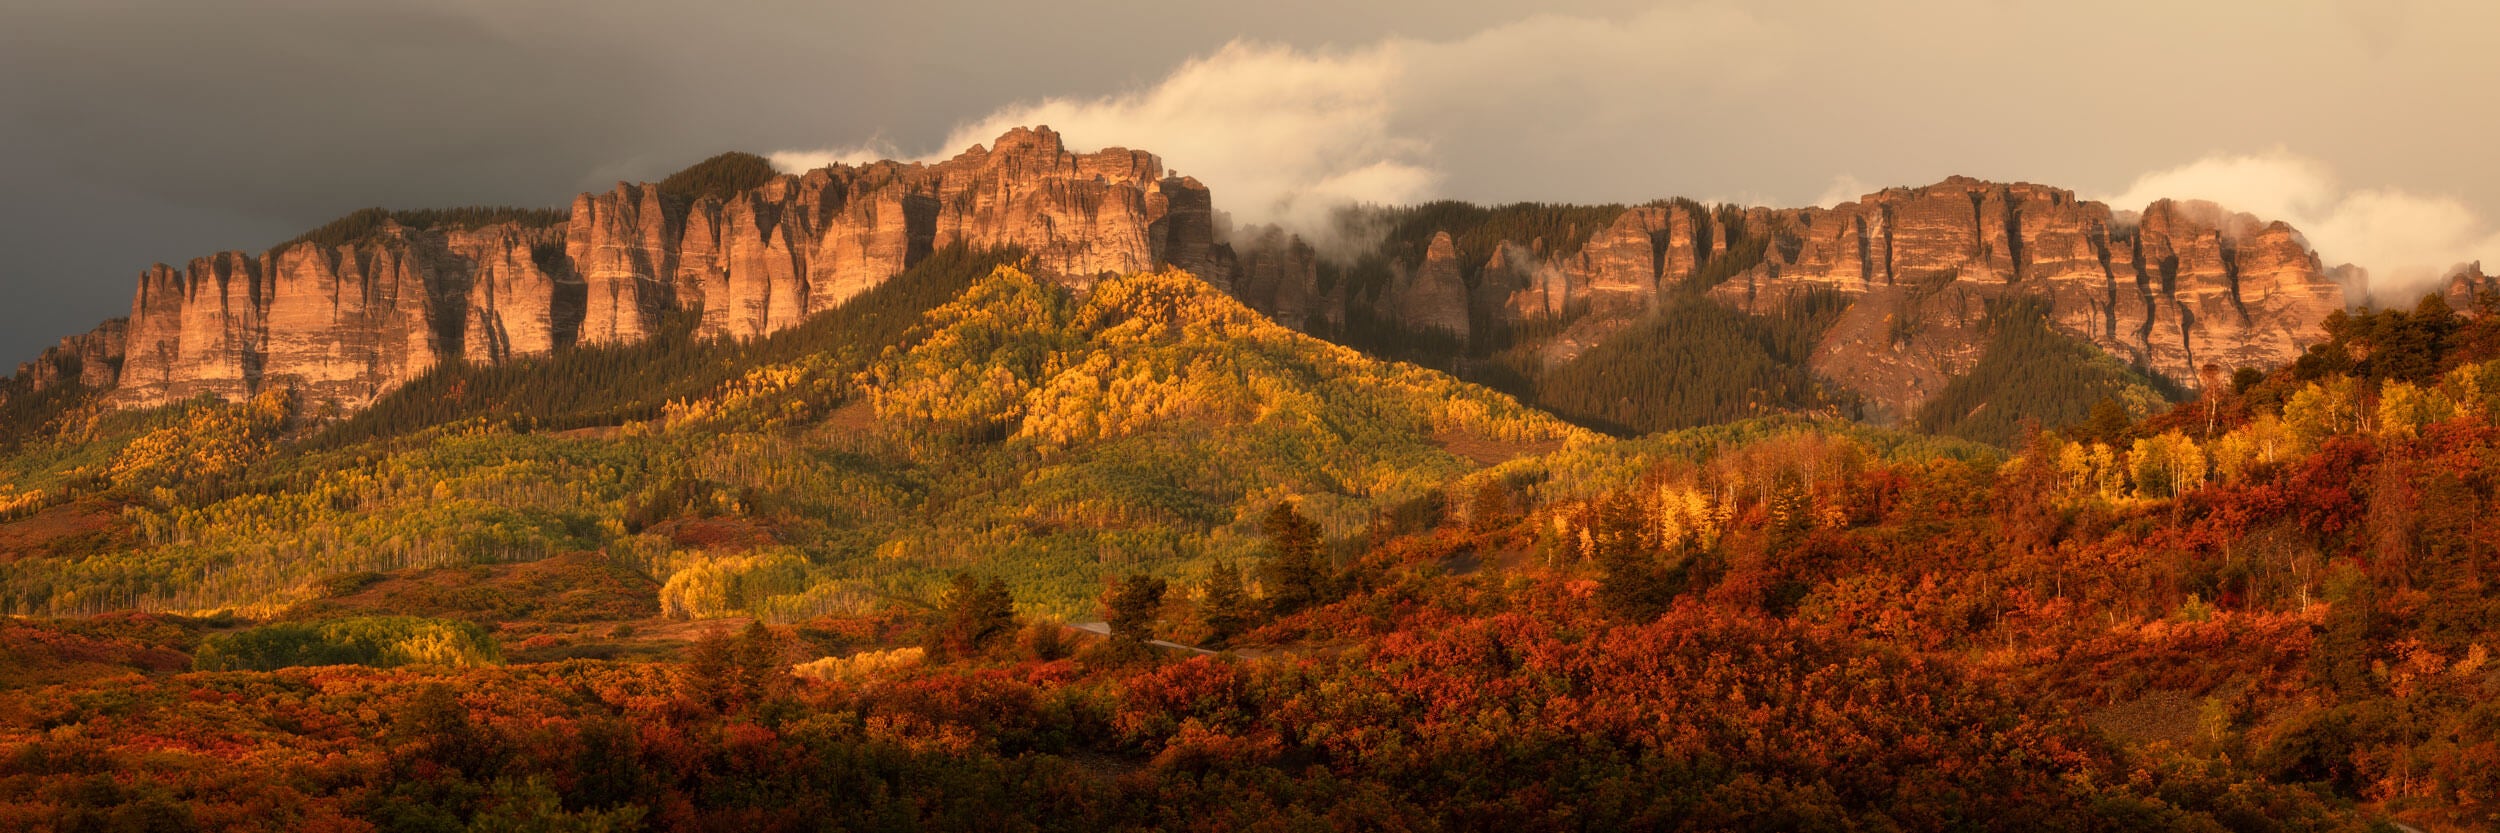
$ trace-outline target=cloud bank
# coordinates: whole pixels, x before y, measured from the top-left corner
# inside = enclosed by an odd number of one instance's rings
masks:
[[[1157,151],[1174,170],[1204,180],[1236,222],[1278,224],[1326,238],[1332,209],[1352,203],[1399,204],[1444,197],[1485,200],[1634,201],[1672,195],[1740,194],[1779,203],[1830,205],[1891,185],[1918,185],[1958,172],[2092,187],[2053,165],[1991,158],[2018,134],[2053,158],[2056,132],[2016,129],[2018,122],[2055,123],[2058,114],[2011,118],[2037,98],[1957,97],[1951,84],[1929,82],[1907,97],[1846,64],[1834,75],[1830,60],[1906,24],[1892,16],[1823,3],[1788,17],[1707,3],[1652,7],[1623,18],[1544,14],[1437,41],[1393,36],[1345,49],[1308,49],[1239,39],[1181,64],[1151,83],[1107,95],[1052,97],[1012,104],[958,125],[936,146],[908,150],[882,140],[834,150],[784,150],[770,156],[785,171],[895,157],[935,162],[1022,125],[1050,125],[1080,150],[1115,144]],[[2384,187],[2347,187],[2333,166],[2278,147],[2264,153],[2215,156],[2138,176],[2107,202],[2129,211],[2163,197],[2204,200],[2298,226],[2329,265],[2350,262],[2370,270],[2375,289],[2388,298],[2425,289],[2459,263],[2485,258],[2500,266],[2500,235],[2463,200]],[[1894,117],[1852,107],[2009,116],[1975,130],[1948,130],[1907,146]],[[2040,26],[2046,36],[2089,38],[2093,33],[1985,4],[1958,4],[2004,29]],[[1951,169],[1874,159],[1863,168],[1844,160],[1859,153],[1951,158]],[[1799,157],[1821,159],[1822,171],[1759,162],[1792,148]],[[1776,116],[1728,117],[1785,98],[1798,102]],[[1821,107],[1822,123],[1783,120]],[[1900,63],[1886,72],[1920,74],[1927,67]],[[1751,156],[1758,171],[1728,164]]]
[[[938,161],[1018,126],[1049,125],[1075,147],[1091,149],[1114,143],[1156,151],[1172,169],[1208,183],[1221,208],[1240,222],[1277,223],[1305,231],[1319,231],[1334,208],[1351,204],[1403,204],[1441,196],[1454,161],[1441,151],[1490,123],[1497,134],[1544,124],[1558,139],[1626,116],[1558,92],[1590,89],[1612,78],[1669,75],[1728,54],[1760,26],[1742,13],[1714,9],[1661,9],[1620,21],[1553,15],[1533,17],[1452,40],[1384,39],[1352,50],[1309,50],[1237,39],[1142,88],[1099,97],[1062,97],[1012,105],[954,128],[940,147],[910,155],[882,142],[832,150],[782,150],[768,155],[775,165],[793,172],[832,163],[898,158]],[[1648,110],[1654,101],[1626,105]]]
[[[2118,209],[2138,209],[2162,198],[2205,200],[2268,220],[2282,220],[2301,230],[2328,266],[2352,262],[2370,271],[2372,296],[2381,303],[2403,303],[2435,287],[2455,266],[2477,260],[2500,267],[2500,231],[2460,199],[2444,196],[2428,196],[2386,187],[2348,188],[2328,163],[2279,147],[2256,154],[2219,154],[2138,177],[2122,194],[2103,200]]]
[[[1427,196],[1439,174],[1424,163],[1429,143],[1391,133],[1393,92],[1407,66],[1390,46],[1341,55],[1307,54],[1283,47],[1235,41],[1209,56],[1188,61],[1154,86],[1129,93],[1092,98],[1054,98],[1009,107],[951,130],[943,148],[917,158],[930,162],[992,140],[1016,126],[1049,125],[1079,147],[1098,148],[1112,142],[1157,151],[1176,172],[1196,176],[1222,194],[1221,205],[1236,216],[1257,221],[1292,221],[1309,228],[1331,207],[1351,202],[1410,202]],[[894,157],[893,147],[872,145],[839,151],[779,152],[769,156],[783,170]]]

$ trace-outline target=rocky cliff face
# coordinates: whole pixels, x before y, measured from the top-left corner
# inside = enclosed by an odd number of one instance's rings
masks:
[[[1287,327],[1305,330],[1342,321],[1343,302],[1319,296],[1317,282],[1319,258],[1315,250],[1302,240],[1272,226],[1251,231],[1235,263],[1202,263],[1197,267],[1218,275],[1230,274],[1228,291]],[[1230,254],[1232,246],[1210,250],[1213,255]],[[1322,320],[1321,311],[1334,311],[1336,318]]]
[[[1543,240],[1519,240],[1497,247],[1472,288],[1479,321],[1516,323],[1564,319],[1572,323],[1541,343],[1549,362],[1565,361],[1679,289],[1704,280],[1710,298],[1748,311],[1767,314],[1795,293],[1827,289],[1853,301],[1818,349],[1814,369],[1894,413],[1907,413],[1976,361],[1986,338],[1980,324],[1992,302],[2018,295],[2040,299],[2057,328],[2192,389],[2202,365],[2269,368],[2293,359],[2321,335],[2316,323],[2342,306],[2353,275],[2329,275],[2295,229],[2199,203],[2158,202],[2138,212],[2120,212],[2051,187],[1956,178],[1922,188],[1894,188],[1831,208],[1710,210],[1683,200],[1626,209],[1569,257],[1548,257]],[[1372,303],[1374,314],[1418,331],[1465,326],[1429,288],[1460,275],[1442,236],[1417,264],[1397,264],[1399,281]]]
[[[2484,274],[2481,262],[2477,261],[2469,264],[2461,265],[2452,270],[2442,287],[2443,300],[2453,311],[2479,310],[2486,299],[2500,301],[2500,278]]]
[[[577,341],[585,315],[586,290],[557,255],[564,251],[565,230],[501,224],[471,231],[457,231],[447,234],[444,241],[448,262],[468,267],[468,287],[460,317],[460,356],[468,362],[489,363],[548,353],[558,345]]]
[[[2055,327],[2192,390],[2203,366],[2271,368],[2289,361],[2322,336],[2316,324],[2343,306],[2345,293],[2294,229],[2202,203],[2158,202],[2134,214],[2121,214],[2100,203],[2077,200],[2071,192],[2027,184],[2005,185],[1958,178],[1924,188],[1888,190],[1835,208],[1765,214],[1767,227],[1751,231],[1773,237],[1761,263],[1711,290],[1721,300],[1759,308],[1759,301],[1809,287],[1827,287],[1862,298],[1816,357],[1818,368],[1895,409],[1913,408],[1976,358],[1974,325],[1991,300],[2022,294],[2043,300]],[[1886,321],[1882,339],[1873,338],[1871,320],[1878,311]]]
[[[690,207],[671,245],[669,223],[645,219],[582,228],[582,216],[609,213],[640,218],[643,197],[629,189],[576,201],[572,250],[580,252],[620,251],[640,260],[607,268],[614,275],[673,274],[669,285],[648,291],[618,285],[619,297],[655,298],[702,310],[704,336],[750,337],[783,329],[856,296],[944,245],[1019,246],[1037,270],[1081,281],[1106,272],[1131,272],[1174,263],[1222,281],[1229,277],[1230,253],[1215,244],[1210,197],[1196,180],[1164,177],[1160,162],[1149,153],[1113,148],[1082,156],[1066,151],[1057,134],[1045,129],[1011,131],[990,148],[976,147],[936,165],[891,163],[834,167],[783,178],[725,200],[703,200]],[[592,321],[599,321],[603,295],[592,284]],[[667,304],[654,302],[635,309],[647,317]]]
[[[671,309],[700,310],[698,333],[710,337],[749,338],[784,329],[860,294],[947,244],[1022,247],[1036,270],[1083,282],[1098,274],[1179,265],[1229,287],[1236,258],[1216,237],[1212,200],[1200,182],[1165,175],[1156,156],[1122,148],[1074,155],[1049,128],[1019,129],[942,163],[845,165],[781,177],[728,197],[677,198],[650,184],[629,184],[576,198],[564,223],[541,228],[510,222],[463,228],[412,228],[393,222],[340,246],[293,243],[259,255],[229,252],[142,274],[128,321],[69,339],[20,371],[44,387],[75,375],[124,406],[156,405],[202,395],[238,400],[273,386],[293,386],[310,401],[357,409],[442,361],[500,362],[579,345],[628,344],[651,337]],[[1264,275],[1315,268],[1308,249],[1253,262]],[[1266,296],[1270,307],[1290,310],[1315,304],[1288,292]]]
[[[1035,269],[1082,284],[1096,275],[1173,265],[1188,269],[1290,325],[1329,333],[1347,326],[1350,311],[1470,342],[1478,328],[1533,324],[1547,362],[1567,361],[1678,291],[1697,290],[1736,308],[1767,313],[1802,291],[1837,291],[1853,302],[1816,351],[1814,369],[1893,413],[1907,413],[1978,359],[1989,305],[2017,295],[2040,299],[2057,328],[2191,388],[2202,365],[2271,367],[2296,357],[2363,275],[2325,271],[2295,229],[2202,204],[2163,202],[2127,213],[2048,187],[1956,178],[1922,188],[1892,188],[1834,208],[1714,210],[1683,200],[1625,209],[1573,247],[1540,238],[1499,242],[1485,263],[1464,262],[1447,228],[1369,289],[1329,278],[1313,248],[1276,228],[1250,229],[1226,242],[1205,186],[1167,173],[1153,154],[1118,148],[1075,155],[1047,128],[1019,129],[939,164],[884,162],[777,176],[749,190],[696,198],[637,183],[578,197],[561,223],[417,228],[391,223],[340,244],[293,243],[256,256],[229,252],[142,274],[128,319],[64,341],[19,371],[41,388],[75,377],[123,406],[154,405],[203,394],[235,400],[279,384],[352,411],[443,361],[502,362],[581,345],[624,344],[652,337],[672,310],[694,311],[700,336],[748,339],[784,329],[857,296],[947,244],[1022,247]]]
[[[500,302],[530,292],[545,297],[546,287],[498,287],[512,281],[497,272],[504,264],[462,256],[449,233],[391,225],[369,238],[333,248],[307,243],[281,247],[255,258],[236,251],[198,259],[179,270],[161,264],[143,275],[134,298],[123,363],[111,398],[121,405],[152,405],[202,395],[238,400],[276,383],[291,385],[310,400],[356,408],[447,358],[458,357],[471,289]],[[479,310],[485,322],[499,323],[497,308]],[[463,234],[462,247],[476,252],[476,234]],[[500,234],[522,236],[517,229],[499,229]]]
[[[113,317],[89,332],[66,337],[32,361],[21,364],[15,376],[39,390],[74,384],[97,390],[110,389],[118,379],[124,359],[129,319]]]
[[[1470,292],[1465,282],[1455,243],[1449,232],[1440,232],[1432,239],[1420,264],[1411,270],[1401,267],[1384,300],[1398,318],[1412,329],[1437,333],[1465,340],[1470,334]]]

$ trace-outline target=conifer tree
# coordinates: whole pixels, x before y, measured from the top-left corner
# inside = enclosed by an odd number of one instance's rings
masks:
[[[1598,503],[1591,526],[1592,559],[1601,572],[1597,592],[1601,604],[1632,622],[1647,622],[1664,612],[1681,584],[1645,544],[1640,533],[1641,520],[1638,504],[1627,495],[1615,494]]]
[[[953,576],[947,589],[941,596],[936,637],[939,648],[960,653],[977,652],[1001,635],[1012,631],[1015,625],[1014,600],[1004,580],[993,576],[985,582],[966,572],[958,572]]]
[[[1481,534],[1495,530],[1514,520],[1510,488],[1501,479],[1488,479],[1476,489],[1470,504],[1468,522],[1472,531]]]
[[[1209,644],[1218,647],[1226,646],[1250,626],[1254,612],[1254,600],[1247,594],[1238,566],[1228,561],[1219,561],[1205,581],[1201,618],[1209,630]]]
[[[1270,554],[1264,570],[1271,610],[1278,614],[1288,614],[1325,601],[1331,583],[1328,566],[1321,560],[1319,531],[1316,525],[1289,503],[1280,503],[1262,519],[1262,529],[1270,541]]]
[[[734,638],[716,631],[694,644],[688,659],[686,681],[700,700],[710,707],[724,712],[735,711],[775,693],[788,679],[782,659],[780,637],[760,621],[753,621]]]
[[[2123,403],[2114,398],[2105,398],[2096,402],[2090,409],[2088,418],[2081,432],[2085,438],[2115,445],[2124,443],[2133,430],[2133,419]]]
[[[1142,643],[1155,639],[1154,623],[1169,586],[1164,579],[1138,574],[1130,574],[1112,584],[1103,599],[1103,614],[1114,639],[1132,643]]]

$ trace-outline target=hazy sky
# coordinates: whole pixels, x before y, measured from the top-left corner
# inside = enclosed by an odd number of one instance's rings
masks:
[[[1149,149],[1213,186],[1218,206],[1246,219],[1296,220],[1343,200],[1632,201],[1672,195],[1797,206],[1956,174],[2051,183],[2134,208],[2154,196],[2208,197],[2303,226],[2325,257],[2401,274],[2478,256],[2499,265],[2500,5],[2479,0],[2148,2],[1542,2],[1275,0],[1259,3],[683,2],[286,2],[272,0],[0,0],[0,368],[102,318],[126,313],[134,275],[147,266],[229,249],[257,250],[359,206],[555,205],[619,179],[648,179],[727,148],[770,153],[793,165],[872,152],[911,157],[947,155],[1015,123],[1049,122],[1082,149],[1114,144]]]

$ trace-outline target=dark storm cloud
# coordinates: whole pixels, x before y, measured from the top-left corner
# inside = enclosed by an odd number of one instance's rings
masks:
[[[576,44],[535,40],[456,14],[332,4],[254,5],[76,3],[14,10],[0,24],[0,183],[9,195],[0,232],[0,288],[12,301],[0,311],[0,350],[19,358],[95,319],[125,311],[133,275],[153,261],[180,261],[221,249],[256,249],[359,206],[554,202],[582,181],[586,161],[613,157],[633,146],[633,126],[654,104],[628,94],[631,79],[650,76],[656,67],[634,60],[595,60]]]
[[[1306,46],[1374,39],[1394,30],[1447,37],[1512,15],[1494,3],[1365,6],[1312,1],[1214,6],[1086,0],[1059,4],[719,2],[284,2],[280,0],[19,0],[0,8],[0,287],[0,369],[99,319],[126,312],[132,276],[154,261],[176,262],[222,249],[259,249],[354,208],[494,204],[555,205],[616,180],[651,178],[718,151],[857,142],[879,137],[910,145],[936,141],[953,125],[1022,98],[1148,84],[1186,57],[1242,36]]]
[[[2500,212],[2500,171],[2485,150],[2500,124],[2488,103],[2500,66],[2477,41],[2500,26],[2500,13],[2461,0],[2077,4],[1589,1],[1570,3],[282,2],[280,0],[17,0],[0,9],[0,356],[27,357],[60,336],[127,309],[132,274],[224,248],[257,249],[358,206],[553,205],[618,179],[650,179],[719,150],[850,150],[872,142],[911,154],[948,153],[1018,120],[1050,120],[1079,145],[1128,144],[1160,153],[1215,187],[1220,205],[1258,216],[1283,201],[1455,195],[1490,200],[1638,200],[1671,194],[1788,203],[1812,201],[1839,183],[1932,182],[1952,172],[2122,194],[2145,172],[2226,191],[2284,165],[2175,169],[2219,153],[2235,160],[2293,159],[2291,169],[2340,177],[2290,194],[2286,210],[2303,210],[2353,230],[2395,193],[2413,210]],[[2479,221],[2455,227],[2458,240],[2484,233]]]
[[[381,198],[414,201],[543,199],[548,189],[578,179],[580,159],[610,156],[632,142],[628,128],[653,104],[629,96],[630,82],[654,70],[633,60],[601,60],[572,44],[530,41],[456,17],[422,12],[338,6],[227,10],[185,4],[134,18],[87,6],[43,16],[17,31],[0,57],[9,114],[30,136],[24,151],[61,175],[184,203],[276,217],[302,217]]]

